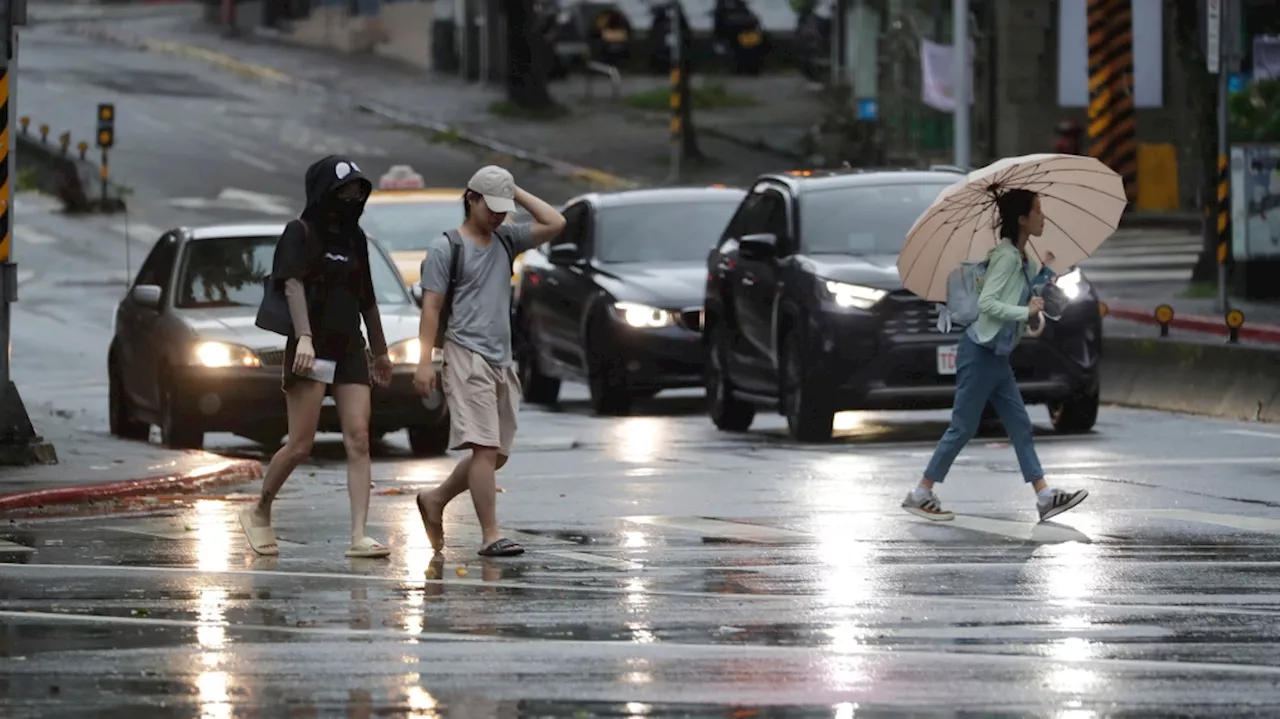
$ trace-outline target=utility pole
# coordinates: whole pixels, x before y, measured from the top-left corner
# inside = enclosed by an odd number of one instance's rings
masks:
[[[16,115],[15,89],[18,52],[16,26],[26,24],[26,0],[0,0],[0,18],[3,48],[0,57],[0,135],[4,140],[0,150],[3,155],[0,159],[0,394],[0,464],[27,465],[39,462],[52,463],[57,461],[51,447],[43,443],[36,434],[11,374],[11,322],[12,304],[17,301],[17,265],[13,262],[14,190],[16,167],[12,129]]]
[[[953,128],[954,164],[967,172],[970,168],[972,143],[970,118],[971,106],[971,92],[968,56],[969,46],[969,31],[968,27],[969,11],[968,0],[952,0],[953,24],[953,93],[954,103]]]

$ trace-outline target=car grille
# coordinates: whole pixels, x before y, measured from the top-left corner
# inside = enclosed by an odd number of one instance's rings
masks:
[[[689,307],[683,309],[678,313],[680,324],[685,327],[695,332],[700,332],[702,323],[703,307]]]
[[[883,326],[884,332],[889,335],[938,333],[936,325],[938,318],[937,303],[924,300],[911,293],[901,292],[889,294],[886,317]],[[963,331],[963,327],[953,326],[950,334],[958,334]]]
[[[281,366],[283,363],[285,352],[283,349],[272,349],[254,350],[263,366]]]

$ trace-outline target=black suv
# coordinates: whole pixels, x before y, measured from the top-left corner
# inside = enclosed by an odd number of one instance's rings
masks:
[[[896,262],[907,231],[943,189],[960,179],[958,173],[941,171],[800,171],[759,177],[708,257],[704,333],[709,409],[713,422],[723,430],[746,431],[760,406],[785,413],[791,435],[801,441],[826,441],[831,437],[834,413],[854,409],[936,409],[952,407],[955,387],[955,351],[962,328],[943,334],[936,329],[937,306],[902,288]],[[1103,332],[1097,295],[1077,268],[1056,280],[1072,302],[1059,321],[1050,323],[1041,338],[1023,340],[1011,358],[1025,401],[1048,404],[1056,431],[1087,432],[1096,422],[1099,400],[1098,366]]]

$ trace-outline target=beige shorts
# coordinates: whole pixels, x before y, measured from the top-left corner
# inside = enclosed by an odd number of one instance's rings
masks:
[[[456,450],[473,446],[498,448],[499,454],[509,456],[517,426],[517,416],[522,391],[515,367],[495,368],[479,355],[451,341],[446,341],[443,350],[443,388],[451,418],[449,447]]]

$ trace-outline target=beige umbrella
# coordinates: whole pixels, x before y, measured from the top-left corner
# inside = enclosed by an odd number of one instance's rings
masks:
[[[1089,257],[1116,229],[1127,202],[1122,177],[1093,157],[1062,154],[1036,154],[1003,159],[973,172],[945,190],[917,220],[909,232],[897,264],[904,287],[926,300],[945,302],[948,276],[964,262],[982,260],[999,240],[999,219],[995,199],[1006,190],[1021,188],[1038,193],[1046,220],[1043,234],[1030,240],[1030,251],[1042,265],[1049,252],[1055,256],[1050,268],[1059,273]]]

